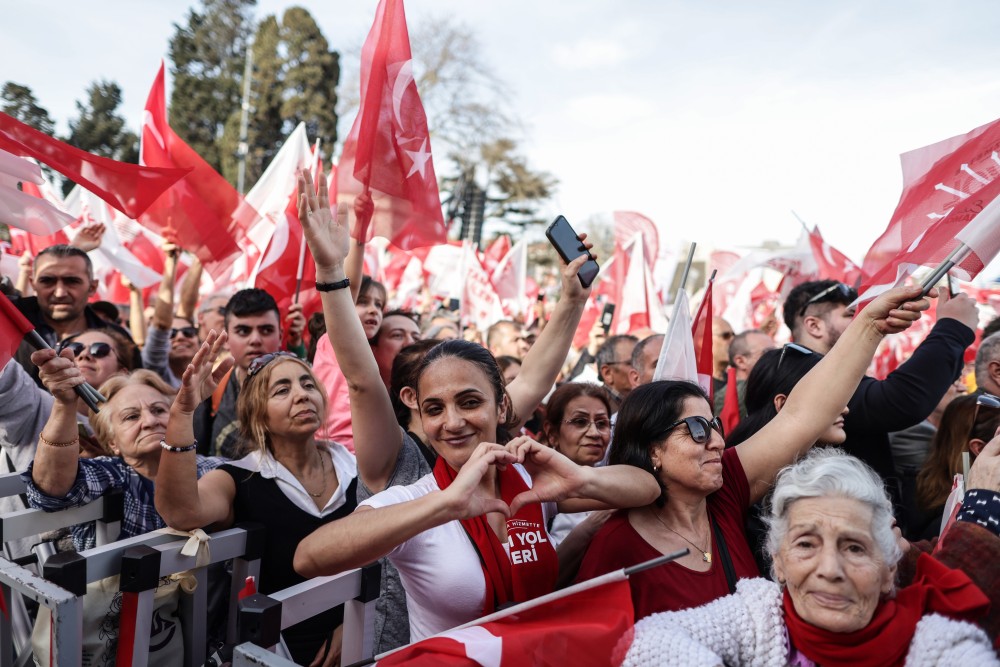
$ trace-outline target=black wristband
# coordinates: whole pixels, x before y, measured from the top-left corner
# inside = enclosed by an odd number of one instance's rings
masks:
[[[320,292],[328,292],[346,288],[350,286],[350,282],[348,278],[344,278],[343,280],[330,283],[322,283],[317,281],[315,284],[315,289]]]

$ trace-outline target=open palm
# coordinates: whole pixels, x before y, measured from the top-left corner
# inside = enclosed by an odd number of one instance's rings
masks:
[[[349,251],[350,241],[348,225],[349,207],[345,204],[338,206],[336,220],[331,213],[328,190],[325,182],[321,180],[317,192],[313,185],[311,175],[308,170],[301,172],[298,181],[298,208],[299,218],[308,245],[318,271],[341,267]]]

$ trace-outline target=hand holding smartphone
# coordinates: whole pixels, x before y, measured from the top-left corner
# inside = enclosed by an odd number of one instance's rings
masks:
[[[555,220],[546,230],[545,234],[548,240],[552,244],[563,260],[569,263],[582,255],[586,255],[588,260],[581,268],[577,275],[584,289],[590,287],[599,272],[599,265],[587,249],[575,231],[566,219],[560,215]]]

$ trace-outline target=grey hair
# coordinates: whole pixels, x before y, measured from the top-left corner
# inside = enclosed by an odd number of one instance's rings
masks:
[[[997,332],[982,340],[977,352],[974,366],[976,385],[980,387],[987,386],[989,379],[989,363],[992,361],[1000,361],[1000,332]]]
[[[764,520],[768,526],[766,548],[773,561],[787,533],[788,527],[788,509],[797,501],[805,498],[842,497],[859,501],[873,509],[871,533],[885,563],[890,568],[896,565],[902,556],[893,528],[893,516],[892,505],[881,479],[876,472],[862,461],[837,448],[815,447],[803,458],[779,472]],[[773,564],[771,575],[775,578]]]

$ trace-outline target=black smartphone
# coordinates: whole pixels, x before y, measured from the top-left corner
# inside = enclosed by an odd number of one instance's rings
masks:
[[[566,219],[560,215],[555,220],[546,230],[545,235],[565,262],[570,262],[582,255],[586,254],[589,259],[581,268],[578,274],[581,283],[585,289],[590,286],[599,273],[599,266],[585,247],[577,234]]]
[[[601,315],[601,322],[605,335],[609,333],[615,310],[615,304],[610,302],[605,304],[604,308]]]

